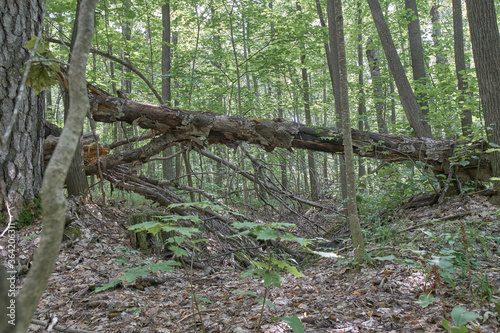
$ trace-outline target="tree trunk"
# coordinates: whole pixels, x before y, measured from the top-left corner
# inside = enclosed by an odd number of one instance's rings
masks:
[[[38,0],[25,0],[0,6],[0,22],[1,26],[0,43],[4,52],[0,52],[0,63],[2,68],[0,75],[0,104],[0,213],[10,212],[14,221],[23,208],[23,202],[32,201],[35,195],[39,193],[42,182],[43,159],[44,103],[43,92],[36,96],[30,87],[22,86],[20,72],[28,58],[28,51],[23,47],[33,35],[37,35],[42,26],[42,8],[43,2]],[[17,94],[21,95],[16,104]],[[14,114],[15,105],[18,113]]]
[[[89,188],[84,169],[82,145],[79,141],[67,176],[66,184],[68,195],[79,196],[86,198],[89,194]],[[60,84],[61,88],[61,93],[63,97],[64,111],[64,117],[66,122],[67,115],[70,105],[70,98],[67,84]],[[76,15],[72,33],[72,39],[70,49],[69,62],[71,62],[72,51],[75,46],[76,34],[81,0],[77,1]]]
[[[338,54],[336,38],[337,34],[333,6],[333,1],[327,1],[327,14],[328,20],[329,42],[330,49],[329,47],[330,56],[327,56],[328,65],[332,82],[332,86],[335,103],[335,114],[337,121],[337,127],[342,127],[342,100],[340,94],[340,78]],[[347,197],[347,183],[345,171],[344,156],[339,156],[339,172],[342,200],[344,201]]]
[[[94,13],[98,0],[83,0],[81,9],[77,35],[69,73],[69,87],[71,102],[71,107],[61,139],[46,170],[43,181],[42,190],[43,227],[38,248],[33,259],[33,264],[23,286],[18,295],[18,304],[16,308],[18,316],[18,324],[15,332],[27,332],[30,321],[50,277],[57,257],[62,239],[65,221],[66,205],[63,189],[64,181],[76,148],[83,122],[89,110],[88,96],[85,85],[85,72],[89,49],[92,41],[94,22]]]
[[[97,121],[110,123],[118,121],[125,121],[147,129],[155,129],[157,133],[165,133],[144,146],[127,152],[120,152],[101,158],[101,165],[108,168],[119,164],[128,163],[139,159],[145,161],[165,148],[177,142],[188,142],[196,146],[220,143],[236,148],[241,140],[262,146],[268,153],[276,148],[291,148],[306,149],[331,153],[344,152],[344,145],[341,130],[331,127],[308,126],[279,119],[275,120],[237,117],[198,111],[194,112],[120,99],[110,96],[102,96],[91,94],[93,118]],[[412,160],[419,160],[432,167],[436,173],[448,174],[455,143],[453,140],[436,140],[425,138],[407,137],[352,130],[354,152],[362,156],[393,162]],[[467,166],[457,165],[462,180],[489,180],[491,173],[489,166],[489,155],[483,152],[489,147],[483,142],[476,142],[465,148],[460,158],[469,161]],[[474,149],[479,149],[480,160],[470,157]],[[95,165],[88,165],[87,173],[96,173]]]
[[[358,102],[358,130],[363,131],[364,129],[364,124],[366,120],[366,98],[364,90],[363,49],[363,34],[360,32],[358,35],[358,66],[359,70],[358,75],[358,95],[359,93]],[[358,8],[357,13],[357,21],[358,29],[361,29],[363,21],[361,5],[361,0],[356,3]],[[363,177],[366,173],[366,169],[364,164],[361,158],[359,160],[358,177]],[[326,126],[326,118],[325,120],[324,126]],[[325,158],[325,168],[326,166],[326,156]]]
[[[305,119],[306,117],[306,125],[311,126],[312,124],[312,120],[310,108],[310,100],[308,78],[307,72],[307,68],[305,68],[305,59],[306,57],[305,54],[301,56],[301,60],[302,70],[301,68],[302,76],[303,96]],[[311,198],[315,201],[319,199],[319,185],[317,179],[317,170],[313,151],[308,151],[307,155],[310,184],[310,190]]]
[[[470,137],[472,134],[472,114],[470,108],[464,105],[466,95],[466,91],[468,87],[467,81],[464,80],[465,71],[466,71],[465,61],[462,16],[462,0],[452,0],[453,8],[453,20],[454,42],[454,46],[455,66],[458,85],[458,94],[459,92],[458,104],[461,111],[461,120],[462,134],[466,137]]]
[[[384,101],[385,99],[380,71],[379,63],[377,53],[378,53],[378,49],[374,47],[371,38],[368,39],[366,54],[369,65],[370,73],[372,80],[373,92],[374,96],[373,97],[375,104],[377,124],[379,132],[388,134],[388,131],[385,119],[384,118]]]
[[[499,110],[500,104],[500,37],[498,27],[494,0],[484,0],[478,1],[466,0],[467,10],[471,36],[472,48],[476,70],[481,101],[485,123],[486,131],[490,142],[500,145],[500,114]],[[494,177],[500,177],[500,151],[494,151],[491,155],[491,165]],[[492,198],[495,204],[500,203],[500,194]],[[494,183],[496,189],[500,187],[500,182],[497,178]]]
[[[162,7],[162,20],[163,24],[162,47],[162,95],[163,103],[169,106],[172,106],[171,79],[170,75],[171,67],[172,55],[170,43],[171,43],[171,26],[170,3],[168,0]],[[162,160],[162,167],[163,179],[170,180],[174,178],[173,167],[173,163],[172,159]],[[172,155],[173,149],[170,147],[163,152],[164,157]]]
[[[405,113],[408,120],[415,133],[419,137],[423,137],[432,138],[432,132],[430,127],[425,120],[418,104],[417,100],[411,87],[399,57],[391,35],[380,6],[379,0],[368,0],[368,2],[378,33],[380,39],[382,43],[389,67],[391,71],[397,87],[399,96]]]
[[[359,262],[363,261],[366,253],[362,231],[360,225],[357,207],[356,196],[356,182],[350,123],[348,88],[347,65],[345,48],[342,7],[341,0],[333,0],[333,6],[335,17],[335,22],[329,21],[329,24],[336,24],[337,37],[336,35],[339,64],[339,68],[341,84],[341,89],[342,111],[343,137],[345,145],[345,159],[347,187],[347,195],[348,217],[354,251],[355,260]]]
[[[426,70],[425,66],[422,42],[420,25],[416,0],[405,0],[405,8],[408,12],[407,15],[411,17],[408,24],[408,28],[410,51],[413,76],[416,86],[420,85],[425,87],[427,83]],[[417,100],[421,111],[424,116],[428,114],[428,105],[426,93],[421,91],[426,89],[424,89],[416,89],[421,92],[416,94]]]
[[[440,64],[443,65],[447,63],[446,59],[443,55],[443,51],[440,49],[442,34],[440,19],[441,19],[439,11],[439,4],[434,4],[430,11],[431,20],[433,28],[432,33],[433,45],[436,51],[435,60],[436,58],[436,64]]]

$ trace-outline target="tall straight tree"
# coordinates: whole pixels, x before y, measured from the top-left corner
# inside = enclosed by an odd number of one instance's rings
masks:
[[[330,77],[331,81],[335,104],[335,117],[337,121],[337,126],[342,127],[342,116],[341,118],[342,108],[340,94],[340,81],[339,64],[336,37],[337,33],[336,29],[334,13],[332,1],[327,1],[327,11],[329,42],[324,45]],[[341,155],[338,156],[339,166],[339,173],[342,201],[346,200],[347,196],[347,187],[344,157]],[[316,2],[318,12],[322,26],[326,26],[322,17],[322,10],[318,0]],[[346,206],[343,210],[347,211]]]
[[[417,0],[405,0],[405,7],[408,12],[407,14],[410,18],[408,25],[408,29],[410,50],[413,78],[417,85],[421,85],[425,86],[427,82],[426,74],[426,70],[422,43],[420,23],[416,1]],[[417,89],[421,91],[416,94],[419,106],[424,116],[428,114],[428,103],[426,94],[421,89]]]
[[[364,82],[363,49],[363,35],[361,31],[363,20],[361,4],[361,0],[356,3],[358,8],[357,13],[357,25],[359,30],[358,37],[357,51],[358,57],[358,95],[359,93],[358,102],[358,130],[364,131],[364,126],[366,115],[366,98],[364,90]],[[358,175],[361,179],[366,173],[365,165],[362,158],[359,158],[358,163]],[[326,168],[326,157],[325,159],[325,170]],[[326,127],[326,121],[325,124]]]
[[[453,12],[453,20],[454,42],[454,47],[455,67],[457,79],[457,84],[459,96],[458,100],[461,113],[461,122],[462,134],[467,137],[472,135],[472,114],[470,108],[464,106],[466,92],[468,84],[464,77],[466,69],[465,60],[462,15],[462,0],[452,0]]]
[[[432,33],[433,44],[436,50],[436,64],[446,64],[446,58],[445,58],[442,50],[440,50],[441,40],[442,36],[442,32],[440,20],[441,18],[439,10],[439,6],[437,3],[432,6],[430,11],[432,26],[433,26]]]
[[[466,0],[467,11],[467,15],[469,22],[473,54],[478,82],[479,90],[488,140],[496,145],[500,145],[500,64],[500,38],[494,0]],[[498,178],[494,183],[496,189],[500,188],[500,152],[496,151],[491,154],[491,161],[493,176]],[[500,193],[492,197],[492,201],[496,204],[500,204]]]
[[[328,24],[335,24],[337,34],[335,37],[337,47],[339,64],[340,84],[340,93],[342,108],[342,127],[343,139],[345,147],[344,153],[345,157],[345,163],[347,186],[347,195],[348,217],[353,245],[355,258],[358,262],[362,261],[366,253],[362,231],[360,225],[357,207],[355,182],[356,182],[354,163],[354,157],[352,145],[352,140],[350,122],[349,102],[348,93],[348,85],[347,66],[344,37],[342,6],[341,0],[328,0],[328,9],[334,11],[328,17],[334,17],[335,21],[329,21]]]
[[[384,103],[385,97],[383,89],[383,82],[381,77],[378,54],[378,48],[375,47],[373,42],[371,38],[368,38],[367,48],[366,53],[369,66],[370,73],[372,80],[373,92],[378,130],[381,133],[388,133],[388,129],[386,123],[384,115],[384,111],[385,107]]]
[[[167,1],[162,7],[162,22],[163,26],[162,41],[162,84],[161,86],[163,103],[169,106],[172,106],[171,80],[171,75],[170,77],[172,59],[171,42],[171,20],[170,1]],[[171,158],[162,161],[162,171],[164,179],[169,180],[174,178],[173,169],[173,162]],[[163,156],[166,157],[172,155],[173,149],[170,147],[163,152]]]
[[[425,137],[432,138],[432,133],[431,128],[425,119],[407,77],[398,54],[388,26],[386,22],[380,5],[379,0],[367,0],[372,14],[373,19],[387,59],[388,64],[396,84],[403,109],[410,124],[418,137]]]
[[[309,85],[308,77],[308,73],[305,60],[306,58],[306,49],[304,46],[302,49],[304,53],[301,56],[301,66],[302,84],[304,108],[304,113],[306,121],[306,125],[312,126],[312,119],[311,115]],[[314,154],[312,151],[308,151],[307,154],[308,165],[310,184],[310,188],[311,198],[318,201],[319,197],[320,188],[319,190],[318,176]],[[299,3],[297,3],[297,9],[300,14],[302,9]]]
[[[309,87],[307,69],[305,66],[305,60],[306,56],[304,53],[301,57],[301,62],[302,68],[301,70],[302,76],[303,94],[304,110],[306,121],[306,125],[312,126],[312,120],[310,106],[310,102]],[[308,162],[308,166],[310,183],[310,189],[311,197],[314,201],[319,199],[319,185],[317,179],[317,170],[313,151],[307,151]],[[305,53],[305,47],[304,50]]]

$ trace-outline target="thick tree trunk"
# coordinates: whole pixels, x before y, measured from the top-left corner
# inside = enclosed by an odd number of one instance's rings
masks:
[[[500,146],[500,115],[499,111],[500,101],[500,38],[494,0],[488,0],[476,1],[466,0],[468,18],[470,27],[471,39],[481,101],[488,138],[493,143]],[[491,157],[491,166],[495,177],[500,177],[500,152],[494,151]],[[495,185],[496,188],[500,188],[500,181],[496,178]],[[500,195],[494,198],[496,204],[500,203]]]
[[[16,98],[20,91],[21,71],[28,57],[28,51],[22,47],[33,35],[37,35],[42,23],[41,15],[43,2],[39,0],[27,0],[0,5],[0,22],[1,26],[0,41],[1,48],[0,55],[0,62],[2,69],[0,73],[0,133],[0,214],[9,211],[15,219],[23,207],[23,201],[31,201],[40,190],[42,179],[44,114],[43,93],[36,96],[29,87],[24,87],[25,91],[17,106],[18,114],[13,115]],[[11,134],[8,138],[4,137],[11,121],[15,121]]]
[[[166,147],[177,142],[184,142],[201,147],[207,144],[225,144],[234,148],[242,141],[260,145],[269,152],[277,148],[295,148],[332,153],[344,153],[344,146],[341,130],[333,127],[311,127],[281,119],[259,119],[229,116],[207,112],[194,112],[126,100],[113,97],[91,94],[91,101],[93,118],[97,121],[110,123],[118,121],[124,121],[151,130],[160,135],[141,148],[117,153],[103,158],[101,162],[103,167],[108,168],[137,160],[146,161]],[[439,140],[374,133],[352,129],[353,152],[361,156],[379,159],[389,162],[408,161],[422,161],[437,173],[448,174],[450,167],[450,159],[454,154],[456,143],[452,140]],[[489,146],[483,142],[476,142],[459,155],[461,161],[466,160],[470,163],[465,166],[456,162],[457,172],[461,180],[489,180],[491,173],[488,153],[473,154],[475,148],[483,153]],[[89,165],[86,173],[95,173],[97,169],[94,165]],[[473,155],[481,158],[469,158]]]

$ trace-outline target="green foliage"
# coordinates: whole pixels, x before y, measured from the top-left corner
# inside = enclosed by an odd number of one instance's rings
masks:
[[[30,225],[36,220],[42,218],[41,214],[42,214],[41,202],[38,196],[35,196],[32,201],[24,203],[24,209],[20,212],[15,225],[18,230],[26,226]]]
[[[129,283],[135,281],[139,277],[146,276],[149,272],[154,273],[161,271],[162,272],[168,272],[172,270],[174,266],[178,266],[181,264],[175,261],[169,260],[170,261],[155,263],[149,263],[143,266],[135,267],[130,268],[126,270],[122,276],[117,279],[96,288],[92,293],[96,293],[104,291],[108,289],[112,288],[121,283]]]
[[[276,317],[272,319],[272,321],[281,320],[285,321],[292,329],[294,333],[303,333],[304,331],[303,325],[299,318],[295,316],[284,316],[282,317]]]
[[[420,295],[417,301],[414,302],[418,304],[424,308],[430,305],[434,302],[434,296],[430,294],[425,293],[421,295]]]
[[[466,308],[459,306],[455,306],[451,313],[452,320],[455,325],[454,327],[450,326],[447,320],[443,318],[442,323],[443,327],[449,331],[455,333],[465,333],[469,332],[468,328],[464,326],[467,322],[476,319],[481,319],[481,316],[473,312],[468,312]]]
[[[418,297],[418,301],[415,301],[415,304],[416,303],[422,307],[425,308],[432,304],[434,301],[434,296],[433,296],[430,294],[423,294]]]
[[[281,289],[281,277],[280,272],[285,271],[297,277],[302,277],[303,275],[296,267],[283,260],[277,259],[273,254],[274,250],[271,249],[265,262],[254,260],[251,266],[239,276],[244,277],[250,277],[256,275],[262,279],[266,291],[264,299],[257,299],[258,302],[262,304],[261,316],[259,320],[259,327],[262,320],[263,310],[265,306],[274,306],[266,300],[269,288],[273,286]],[[236,222],[232,224],[236,230],[246,229],[232,237],[250,234],[256,236],[257,240],[270,241],[275,241],[279,240],[288,241],[294,241],[304,246],[311,242],[302,238],[296,237],[287,232],[285,229],[296,228],[296,225],[288,223],[269,223],[265,224],[252,222]],[[303,332],[302,322],[296,317],[281,317],[286,322],[293,328],[294,332]],[[249,295],[256,295],[254,292]]]
[[[40,39],[28,74],[26,84],[34,89],[35,94],[39,93],[46,87],[52,86],[57,83],[57,75],[60,71],[60,64],[57,62],[55,57],[49,48],[49,43],[44,39]],[[32,39],[26,43],[24,47],[32,51],[34,48],[36,41],[36,36],[32,36]],[[25,69],[21,72],[24,73]]]

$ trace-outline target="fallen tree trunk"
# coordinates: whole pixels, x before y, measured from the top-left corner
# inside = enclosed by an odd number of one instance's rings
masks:
[[[102,159],[102,164],[105,168],[138,160],[144,161],[176,142],[189,142],[199,147],[217,143],[237,147],[241,141],[259,145],[269,152],[277,148],[295,148],[332,153],[343,153],[344,149],[341,130],[333,127],[312,127],[280,119],[260,119],[239,117],[203,112],[186,111],[169,107],[137,102],[101,94],[91,93],[91,109],[93,118],[100,122],[110,123],[121,121],[147,129],[159,135],[143,147],[123,153],[110,155]],[[389,162],[408,161],[419,161],[432,168],[435,173],[448,175],[453,166],[455,175],[460,181],[477,180],[488,181],[491,176],[490,156],[485,152],[489,147],[487,143],[482,141],[461,145],[452,140],[437,140],[426,138],[409,137],[397,135],[388,135],[352,129],[353,147],[356,154]],[[91,165],[87,172],[95,172]]]

